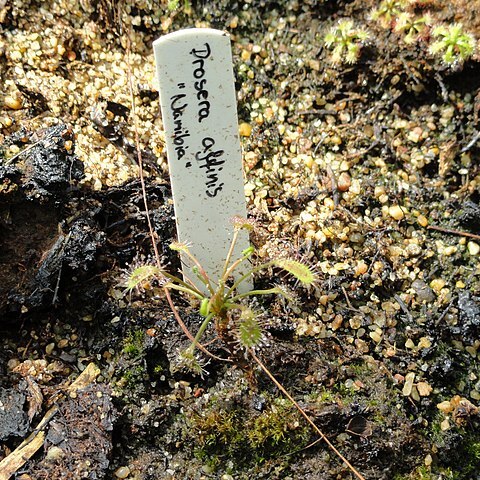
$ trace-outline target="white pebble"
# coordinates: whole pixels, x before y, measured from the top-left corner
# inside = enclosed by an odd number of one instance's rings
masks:
[[[470,255],[474,256],[479,254],[480,250],[480,245],[475,242],[471,241],[469,241],[467,245],[468,250]]]
[[[130,471],[129,467],[125,466],[121,467],[120,467],[115,471],[115,475],[117,478],[124,479],[128,477],[130,473]]]

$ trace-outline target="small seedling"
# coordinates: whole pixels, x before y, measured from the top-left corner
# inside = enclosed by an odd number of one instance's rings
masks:
[[[174,11],[178,8],[180,4],[180,0],[169,0],[167,4],[167,8],[169,12],[173,12]],[[183,6],[184,10],[187,14],[191,9],[191,5],[189,0],[184,0]]]
[[[406,4],[405,0],[383,0],[380,4],[378,8],[374,9],[371,14],[371,19],[378,22],[385,28],[391,28],[395,23],[397,18],[402,12]]]
[[[408,12],[402,12],[398,17],[395,26],[395,31],[398,33],[404,33],[403,41],[407,44],[412,44],[420,38],[428,25],[431,25],[431,17],[427,14],[421,17],[415,17],[412,13]]]
[[[360,57],[361,49],[365,42],[369,37],[368,32],[364,30],[355,28],[352,21],[348,20],[345,20],[338,23],[338,25],[332,28],[328,34],[324,37],[325,45],[330,49],[332,49],[331,62],[337,64],[345,62],[351,64],[356,63]]]
[[[442,61],[448,65],[460,64],[469,58],[474,54],[476,46],[476,40],[471,34],[463,30],[463,25],[459,23],[447,26],[441,25],[433,29],[432,36],[438,39],[430,47],[430,53],[437,56],[441,56]]]

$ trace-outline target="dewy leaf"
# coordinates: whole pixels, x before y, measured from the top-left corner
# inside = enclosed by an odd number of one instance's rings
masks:
[[[179,351],[178,360],[178,365],[173,365],[173,369],[176,370],[184,369],[190,372],[203,378],[204,374],[207,373],[201,360],[196,356],[193,347],[189,347],[183,351]]]
[[[189,246],[187,243],[177,242],[172,242],[169,246],[170,249],[174,251],[178,251],[187,253],[189,250]]]
[[[125,282],[126,290],[131,291],[135,289],[144,286],[142,285],[155,277],[159,276],[163,277],[162,271],[157,266],[153,265],[144,265],[134,269]]]
[[[250,309],[246,309],[241,315],[238,325],[237,338],[242,347],[247,348],[253,348],[261,343],[263,339],[263,331],[261,326],[259,322],[256,317],[255,313]]]
[[[284,258],[282,259],[277,259],[273,261],[273,264],[278,267],[281,268],[291,274],[296,278],[303,284],[308,286],[314,284],[317,279],[315,272],[305,264],[299,261],[297,261],[292,259]]]
[[[249,231],[253,231],[255,226],[255,224],[253,220],[241,217],[242,216],[235,216],[231,218],[231,223],[233,224],[234,228],[238,230],[243,229]]]

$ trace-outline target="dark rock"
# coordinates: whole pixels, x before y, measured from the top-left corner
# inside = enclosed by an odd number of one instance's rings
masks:
[[[67,241],[63,253],[63,262],[74,270],[82,270],[86,271],[89,265],[95,260],[97,252],[103,244],[105,240],[105,234],[98,230],[98,226],[90,219],[84,218],[76,221],[70,228]]]
[[[480,298],[473,295],[468,291],[460,291],[458,297],[459,322],[451,328],[453,334],[461,336],[463,342],[470,343],[474,342],[477,339],[480,332]]]
[[[0,440],[5,440],[11,437],[24,437],[27,432],[29,424],[26,413],[23,409],[23,406],[26,400],[26,395],[17,388],[10,388],[8,389],[0,388]]]
[[[478,231],[480,228],[480,205],[470,200],[466,200],[462,205],[458,213],[458,219],[461,225],[466,228],[470,229],[473,231]]]
[[[65,141],[73,141],[73,132],[67,125],[61,124],[48,129],[43,136],[41,141],[28,152],[25,164],[25,181],[24,188],[28,198],[33,198],[45,201],[60,194],[66,193],[70,187],[73,180],[80,180],[83,176],[83,165],[73,153],[73,149],[67,150],[65,147]]]

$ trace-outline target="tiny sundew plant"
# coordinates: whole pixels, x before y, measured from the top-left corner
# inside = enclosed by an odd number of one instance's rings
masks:
[[[169,0],[167,4],[167,8],[169,12],[172,12],[179,8],[180,4],[180,0]],[[185,11],[186,12],[190,12],[191,8],[191,4],[189,0],[184,0],[183,7]]]
[[[411,44],[420,39],[427,26],[431,26],[432,22],[431,16],[427,14],[421,17],[415,17],[411,12],[401,12],[395,24],[395,32],[400,33],[404,33],[403,41],[407,44]]]
[[[352,64],[357,62],[360,56],[362,47],[369,37],[369,33],[365,30],[359,28],[355,28],[353,22],[348,20],[341,21],[326,34],[324,38],[325,45],[332,50],[330,59],[332,63],[337,64],[345,62],[345,63]]]
[[[440,56],[443,62],[449,65],[461,64],[475,53],[476,45],[476,41],[473,35],[463,30],[463,25],[459,23],[446,26],[441,25],[434,28],[431,36],[437,39],[430,47],[430,53],[436,56]]]
[[[303,286],[309,288],[314,287],[318,280],[315,270],[303,262],[290,258],[277,258],[252,266],[237,279],[232,279],[239,266],[250,259],[254,251],[253,247],[246,248],[238,259],[232,258],[239,233],[242,229],[253,229],[250,222],[234,218],[234,232],[229,250],[224,264],[222,277],[213,281],[206,273],[186,244],[174,243],[169,246],[174,250],[180,251],[189,258],[194,266],[191,270],[206,288],[208,293],[204,295],[193,283],[171,274],[165,270],[157,258],[157,265],[148,265],[135,268],[125,282],[125,292],[130,293],[138,288],[141,283],[155,284],[154,278],[165,292],[177,320],[191,341],[191,345],[179,353],[180,366],[201,377],[205,372],[205,362],[195,354],[197,348],[214,358],[222,360],[209,352],[201,342],[203,335],[213,321],[217,335],[229,352],[233,360],[253,378],[252,365],[257,364],[294,406],[335,454],[343,461],[359,480],[366,480],[336,448],[310,418],[295,400],[256,355],[256,349],[266,343],[263,320],[260,314],[254,310],[246,303],[246,299],[263,295],[277,294],[289,300],[290,296],[288,290],[277,287],[266,289],[255,289],[242,293],[237,290],[242,283],[258,272],[270,268],[279,268],[291,275]],[[204,318],[194,337],[183,323],[169,296],[168,290],[176,290],[198,300],[200,304],[199,312]],[[250,358],[254,363],[247,363]]]
[[[372,20],[377,21],[385,28],[392,27],[396,21],[397,16],[401,14],[406,4],[406,0],[383,0],[376,9],[373,10],[370,16]]]

